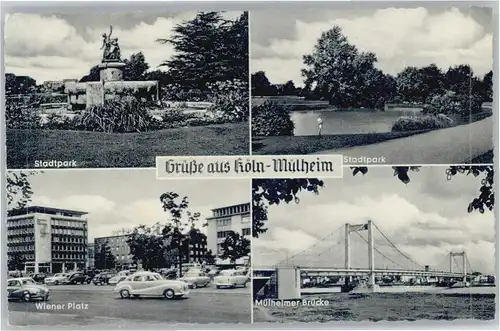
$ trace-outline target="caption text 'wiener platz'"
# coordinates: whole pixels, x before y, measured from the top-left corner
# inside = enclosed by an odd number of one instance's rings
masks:
[[[317,177],[328,178],[342,178],[343,174],[342,155],[321,155],[313,156],[304,155],[300,156],[208,156],[178,157],[156,157],[156,163],[157,179],[186,178],[279,178],[313,178]]]

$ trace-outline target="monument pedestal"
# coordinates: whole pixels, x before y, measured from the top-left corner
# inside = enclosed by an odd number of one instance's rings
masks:
[[[113,81],[122,81],[123,79],[123,72],[125,65],[126,67],[125,63],[121,62],[103,62],[99,64],[100,74],[100,80],[104,82]]]

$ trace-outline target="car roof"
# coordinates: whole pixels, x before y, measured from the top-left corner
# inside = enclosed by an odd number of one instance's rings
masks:
[[[21,280],[34,280],[30,277],[21,277],[19,278],[11,278],[6,281]]]
[[[150,275],[155,274],[153,275],[157,275],[159,274],[155,272],[143,271],[138,271],[140,272],[136,272],[128,276],[137,276]]]

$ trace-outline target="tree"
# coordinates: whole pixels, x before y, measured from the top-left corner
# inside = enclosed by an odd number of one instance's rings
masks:
[[[11,271],[20,270],[24,270],[24,268],[26,260],[23,254],[19,252],[14,252],[8,255],[8,270]]]
[[[146,63],[145,58],[142,52],[130,55],[130,58],[123,61],[125,64],[124,71],[123,69],[124,80],[131,81],[137,81],[144,80],[146,73],[150,66]]]
[[[112,252],[111,253],[111,248],[109,246],[107,240],[106,242],[99,246],[95,251],[94,258],[95,268],[101,270],[113,269],[114,268],[116,263],[116,259]]]
[[[27,76],[18,76],[12,73],[5,73],[5,94],[8,95],[24,94],[28,94],[36,92],[36,80],[31,77]]]
[[[252,179],[252,202],[253,228],[252,235],[256,238],[267,231],[266,223],[268,219],[267,205],[278,205],[284,202],[289,204],[292,200],[296,203],[300,202],[298,195],[300,191],[307,191],[318,195],[320,190],[324,185],[324,181],[317,179]],[[494,205],[494,190],[493,186],[494,172],[493,166],[450,166],[445,172],[447,180],[452,180],[453,177],[459,174],[471,175],[475,177],[483,176],[478,197],[474,198],[468,205],[467,210],[469,213],[476,211],[483,213],[487,210],[493,211]],[[406,185],[410,182],[410,177],[409,173],[413,171],[419,171],[420,167],[393,167],[395,177]],[[369,169],[368,167],[351,167],[353,176],[360,174],[366,175]]]
[[[151,226],[143,225],[136,226],[129,235],[126,241],[129,246],[133,261],[136,263],[140,262],[145,270],[150,270],[163,267],[166,263],[165,254],[166,254],[165,243],[163,235],[163,227],[158,223]]]
[[[396,79],[397,90],[397,94],[402,101],[409,102],[420,103],[424,103],[426,97],[423,90],[423,81],[422,74],[417,67],[405,67],[404,70],[397,74]]]
[[[177,260],[180,277],[182,277],[182,262],[183,251],[185,254],[185,237],[184,233],[189,230],[189,238],[195,240],[196,236],[192,234],[195,228],[200,216],[200,213],[192,213],[189,209],[189,202],[186,196],[182,198],[175,192],[167,192],[160,195],[160,200],[163,210],[171,215],[168,223],[162,230],[162,236],[166,241],[166,248],[170,250],[177,250],[178,254]]]
[[[248,256],[250,253],[250,241],[238,233],[233,231],[229,231],[225,239],[221,245],[222,254],[220,256],[221,259],[229,259],[231,263],[235,266],[236,260]]]
[[[490,71],[483,77],[482,84],[482,93],[483,102],[492,102],[493,100],[493,73],[494,72]]]
[[[215,261],[216,257],[213,253],[212,250],[208,250],[205,254],[204,260],[206,264],[211,265],[215,264]]]
[[[31,185],[29,178],[39,172],[33,171],[7,171],[6,175],[7,207],[8,215],[10,216],[16,214],[24,208],[31,200],[33,193]]]
[[[173,36],[169,39],[156,39],[161,44],[172,44],[176,52],[174,56],[164,62],[159,66],[167,66],[170,75],[174,81],[187,89],[193,89],[206,90],[208,84],[236,79],[248,82],[248,17],[246,12],[233,22],[223,19],[220,12],[202,12],[197,14],[195,18],[177,25],[173,30]]]
[[[81,78],[79,82],[85,82],[100,81],[100,70],[98,65],[95,65],[90,69],[89,74],[86,75]]]
[[[366,83],[364,77],[367,73],[374,69],[374,64],[377,60],[375,55],[371,53],[359,52],[355,46],[350,44],[345,36],[343,35],[340,27],[336,26],[334,28],[322,33],[313,50],[312,54],[303,56],[303,60],[305,67],[302,71],[302,74],[305,78],[305,84],[308,88],[315,86],[316,93],[320,95],[324,100],[329,100],[330,104],[340,108],[347,108],[356,106],[363,98],[366,88]]]
[[[278,89],[278,93],[279,95],[292,96],[297,95],[297,90],[292,80],[288,80],[285,84],[280,85]]]
[[[251,80],[252,96],[269,96],[276,95],[277,91],[276,86],[272,85],[268,79],[264,71],[259,71],[251,74]]]

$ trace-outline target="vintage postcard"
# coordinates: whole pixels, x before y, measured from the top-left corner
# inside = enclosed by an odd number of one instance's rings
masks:
[[[250,206],[250,180],[158,181],[153,170],[60,170],[40,173],[8,172],[9,208],[6,239],[9,275],[6,281],[8,296],[8,321],[11,326],[35,328],[44,326],[87,327],[102,329],[132,328],[137,330],[146,328],[163,329],[170,325],[220,323],[251,323],[250,240],[251,227]]]
[[[461,6],[401,7],[359,6],[335,8],[293,7],[278,10],[255,10],[251,12],[252,154],[343,154],[345,164],[355,165],[376,164],[448,164],[493,163],[493,38],[494,24],[492,8]]]
[[[12,169],[29,168],[73,168],[154,167],[155,156],[162,155],[243,155],[249,154],[248,12],[133,13],[85,14],[9,14],[5,20],[5,57],[7,149],[7,167]],[[42,36],[34,37],[33,31],[48,31]]]
[[[425,167],[389,167],[355,168],[342,179],[253,179],[253,272],[254,322],[290,323],[295,322],[441,321],[446,320],[495,320],[496,307],[496,265],[493,166]]]

